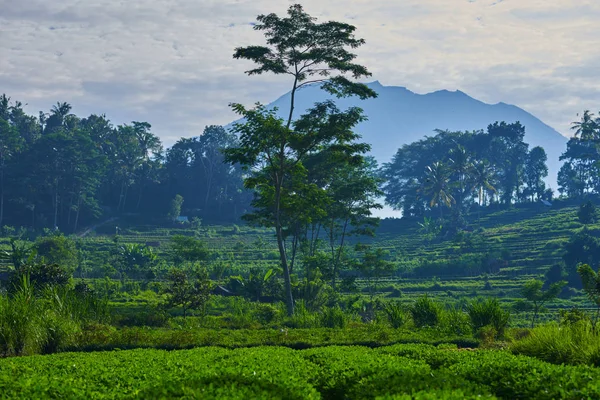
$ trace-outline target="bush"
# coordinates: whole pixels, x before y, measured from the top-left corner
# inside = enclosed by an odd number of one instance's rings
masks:
[[[585,321],[580,321],[567,326],[561,326],[554,323],[537,327],[531,330],[528,336],[511,344],[510,348],[513,353],[526,355],[538,358],[545,361],[557,364],[592,364],[598,362],[597,357],[600,352],[600,344],[598,336],[593,330],[591,324]]]
[[[277,320],[280,316],[280,312],[278,308],[270,304],[257,304],[256,308],[253,312],[254,318],[263,325],[270,324]]]
[[[471,331],[471,327],[469,317],[463,310],[457,307],[451,307],[443,311],[442,316],[441,325],[442,325],[444,332],[455,335],[467,335]]]
[[[388,321],[393,328],[399,328],[405,324],[406,320],[406,316],[405,312],[403,308],[399,302],[389,302],[383,306],[383,310],[386,316]]]
[[[510,313],[502,309],[497,299],[493,298],[483,299],[480,298],[467,305],[467,311],[474,332],[478,332],[482,327],[490,326],[494,328],[498,336],[503,336],[505,330],[509,323],[510,317]]]
[[[591,317],[582,310],[575,307],[571,308],[573,309],[567,310],[559,310],[559,322],[560,326],[571,326],[582,322],[585,323],[591,323]]]
[[[410,306],[409,311],[416,327],[433,327],[438,325],[440,319],[441,309],[438,303],[431,299],[426,294],[418,299],[414,304]]]
[[[585,224],[593,224],[596,220],[596,207],[590,200],[585,203],[581,204],[577,213],[578,218],[580,223]]]
[[[321,327],[332,328],[345,328],[349,322],[350,318],[338,305],[334,307],[328,307],[324,308],[321,314],[320,319],[320,323]]]

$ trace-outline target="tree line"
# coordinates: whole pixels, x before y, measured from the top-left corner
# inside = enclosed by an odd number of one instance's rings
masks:
[[[460,216],[474,205],[485,206],[494,203],[508,205],[516,202],[535,201],[552,198],[552,191],[546,187],[543,179],[548,175],[547,156],[544,148],[536,147],[529,150],[529,145],[524,142],[525,128],[519,123],[496,122],[489,125],[486,130],[459,132],[436,130],[436,135],[402,146],[390,162],[384,165],[382,172],[385,182],[383,186],[387,203],[396,209],[402,210],[404,216],[421,216],[430,209],[437,209],[442,218],[445,210],[451,210],[453,216]]]
[[[184,197],[186,213],[210,220],[229,221],[237,220],[248,206],[251,196],[243,188],[240,166],[224,164],[221,149],[236,144],[236,136],[219,126],[208,126],[199,137],[180,140],[165,152],[160,140],[152,131],[149,122],[136,122],[114,126],[105,115],[92,115],[82,118],[71,113],[71,104],[58,102],[48,113],[40,112],[38,116],[25,114],[22,103],[3,94],[0,98],[0,226],[8,225],[58,229],[64,232],[72,232],[104,216],[134,213],[152,217],[168,215],[170,202],[177,194]]]

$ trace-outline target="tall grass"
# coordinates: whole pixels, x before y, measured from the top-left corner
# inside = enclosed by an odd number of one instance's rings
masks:
[[[533,357],[549,362],[557,364],[591,364],[596,366],[600,366],[600,337],[593,329],[592,324],[586,321],[580,321],[576,323],[564,326],[553,323],[542,325],[530,330],[529,335],[523,338],[516,340],[511,344],[510,349],[514,354],[521,354]]]
[[[467,310],[474,332],[478,332],[485,327],[492,327],[495,331],[497,336],[502,336],[510,321],[510,313],[502,309],[497,299],[493,298],[480,299],[480,298],[467,305]]]
[[[413,322],[416,327],[432,327],[437,326],[441,319],[442,309],[440,305],[437,302],[430,298],[425,294],[424,296],[420,297],[409,307],[409,311],[412,317]]]
[[[76,346],[82,330],[82,326],[87,323],[105,321],[108,317],[108,308],[107,303],[99,300],[91,294],[80,294],[67,287],[50,287],[38,293],[28,278],[25,274],[11,292],[0,294],[0,356],[14,356],[40,353],[47,354],[57,352],[64,348]]]

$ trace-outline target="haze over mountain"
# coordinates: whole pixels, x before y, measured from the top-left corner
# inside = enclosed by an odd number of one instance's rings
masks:
[[[401,146],[435,134],[434,129],[457,131],[486,129],[489,124],[498,121],[510,123],[518,121],[526,128],[525,142],[529,144],[529,149],[540,145],[547,153],[549,174],[545,181],[547,185],[556,191],[557,187],[557,175],[561,165],[559,157],[566,149],[567,138],[528,112],[516,106],[504,103],[488,104],[473,98],[460,91],[441,90],[425,94],[417,94],[403,87],[382,85],[379,81],[366,84],[378,93],[378,97],[374,99],[362,100],[356,97],[338,99],[321,90],[319,85],[309,85],[302,88],[297,92],[295,100],[295,116],[298,116],[317,102],[332,98],[341,110],[354,106],[361,107],[368,119],[357,126],[356,131],[362,135],[362,140],[372,145],[371,153],[381,165],[389,161]],[[289,92],[266,106],[270,108],[278,107],[277,114],[283,118],[287,117],[289,112],[290,96]],[[401,214],[388,207],[375,213],[381,217],[397,217]]]
[[[557,188],[556,179],[561,163],[558,158],[566,148],[567,138],[526,111],[516,106],[503,103],[487,104],[473,98],[463,92],[442,90],[426,94],[417,94],[403,87],[385,86],[376,81],[367,85],[379,93],[377,98],[363,101],[357,98],[334,99],[341,110],[355,105],[361,107],[368,119],[357,127],[364,141],[372,145],[371,153],[380,164],[390,161],[399,147],[427,136],[435,135],[434,129],[457,131],[485,129],[490,124],[496,121],[505,121],[509,123],[520,121],[526,128],[525,142],[529,143],[530,147],[541,146],[547,151],[549,175],[545,182],[554,189]],[[295,103],[295,115],[299,115],[315,103],[332,97],[317,85],[312,85],[300,89],[297,93]],[[285,118],[289,112],[290,93],[286,93],[267,107],[278,107],[278,114]]]

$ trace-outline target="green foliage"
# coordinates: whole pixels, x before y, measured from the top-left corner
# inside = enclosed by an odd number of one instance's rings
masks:
[[[108,314],[107,304],[91,293],[82,293],[66,287],[48,286],[42,291],[36,291],[26,275],[22,275],[20,282],[10,294],[0,294],[0,354],[4,356],[42,353],[47,354],[63,350],[68,347],[77,347],[83,325],[95,321],[106,321]]]
[[[560,326],[555,324],[539,326],[531,330],[527,336],[512,343],[510,347],[511,351],[516,354],[522,354],[534,357],[549,362],[557,364],[594,364],[598,366],[600,361],[597,357],[600,353],[600,344],[598,336],[594,331],[591,324],[585,320],[581,320]]]
[[[476,332],[487,326],[491,326],[495,331],[495,335],[501,337],[508,326],[510,319],[510,313],[502,309],[497,299],[493,298],[484,299],[480,298],[471,302],[467,306],[467,310],[474,332]]]
[[[590,323],[591,321],[589,315],[579,308],[574,307],[569,310],[565,310],[563,309],[559,311],[559,326],[568,326],[577,324],[581,322],[586,323]]]
[[[176,221],[179,216],[180,216],[181,212],[182,205],[184,201],[183,197],[178,194],[171,200],[167,216],[171,221]]]
[[[305,13],[300,4],[289,6],[286,19],[275,14],[259,15],[254,29],[264,32],[268,46],[252,46],[235,49],[234,58],[250,60],[258,66],[246,72],[250,75],[266,73],[293,75],[289,116],[286,121],[278,118],[273,110],[268,110],[259,104],[251,111],[238,103],[231,106],[246,122],[234,124],[234,131],[239,134],[240,146],[224,149],[225,160],[233,165],[240,164],[248,173],[243,185],[255,191],[254,212],[244,217],[252,223],[275,228],[278,247],[285,285],[285,299],[290,316],[294,311],[291,276],[284,240],[291,232],[298,233],[299,226],[314,223],[326,215],[330,200],[324,182],[310,181],[310,159],[319,153],[339,156],[334,164],[349,164],[343,160],[361,159],[370,146],[354,142],[359,137],[351,129],[364,119],[360,109],[354,107],[342,113],[331,100],[317,104],[294,122],[294,102],[296,91],[306,84],[320,82],[324,90],[339,97],[357,95],[362,98],[375,97],[376,93],[363,84],[352,82],[345,77],[348,73],[355,79],[371,75],[365,67],[352,61],[357,56],[349,51],[362,45],[364,40],[354,38],[354,26],[337,22],[314,23],[316,19]],[[357,196],[363,196],[369,189],[362,186]],[[371,211],[366,209],[349,213],[356,215]],[[333,219],[348,217],[334,214]]]
[[[403,306],[398,302],[389,302],[384,305],[383,310],[391,326],[396,329],[402,327],[406,323],[407,317],[406,312]]]
[[[533,279],[526,282],[522,288],[521,291],[522,296],[533,305],[533,314],[531,326],[533,328],[538,315],[541,309],[545,303],[556,298],[563,288],[568,283],[565,281],[561,281],[550,284],[547,290],[542,290],[544,283],[543,281]]]
[[[126,243],[117,247],[116,252],[117,266],[120,272],[122,280],[129,275],[143,273],[147,273],[154,264],[157,259],[157,255],[153,251],[151,247],[136,243],[132,244]]]
[[[430,241],[441,233],[442,229],[442,226],[439,220],[435,220],[431,217],[424,217],[423,222],[418,223],[421,232],[425,234],[428,240]]]
[[[572,236],[565,245],[565,252],[563,258],[568,269],[570,279],[572,283],[578,283],[573,275],[577,276],[576,272],[579,264],[586,264],[597,268],[600,264],[600,240],[590,234],[586,229]]]
[[[391,275],[395,267],[394,263],[388,260],[389,252],[381,248],[377,248],[373,249],[372,246],[360,244],[356,244],[355,249],[359,254],[359,258],[356,262],[356,269],[360,271],[362,275],[368,279],[370,292],[372,297],[375,290],[375,286],[378,280],[384,276]]]
[[[35,263],[22,265],[13,275],[12,284],[18,287],[23,281],[23,277],[27,277],[37,292],[49,287],[58,287],[68,285],[72,276],[70,272],[65,268],[57,264],[48,264],[37,262]]]
[[[187,263],[191,265],[198,262],[207,260],[210,254],[209,250],[204,242],[194,237],[181,235],[175,235],[171,237],[171,258],[176,265],[180,265]]]
[[[580,223],[585,224],[591,224],[595,222],[597,218],[597,214],[595,205],[591,201],[587,201],[586,203],[581,204],[577,213],[578,218]]]
[[[5,397],[45,398],[50,392],[55,397],[168,398],[183,397],[198,398],[331,399],[344,398],[367,399],[398,399],[553,398],[570,399],[597,398],[600,392],[597,382],[600,375],[594,367],[554,365],[525,356],[517,356],[501,351],[459,351],[449,346],[413,345],[388,346],[375,349],[360,347],[324,347],[298,351],[279,347],[262,347],[235,349],[212,347],[179,351],[135,350],[104,353],[98,352],[0,360],[0,381]],[[16,378],[10,371],[24,371]],[[108,381],[111,391],[105,397]]]
[[[206,304],[210,296],[212,287],[212,283],[203,272],[195,273],[195,278],[189,277],[190,273],[178,268],[172,268],[168,275],[169,286],[165,290],[167,297],[167,301],[166,306],[173,307],[181,306],[183,310],[183,316],[186,317],[189,310],[197,310],[204,314]]]
[[[420,327],[434,327],[438,325],[440,321],[442,311],[441,306],[426,294],[418,298],[409,308],[410,313],[415,326]]]
[[[403,146],[397,152],[390,163],[386,164],[382,170],[385,181],[383,187],[387,203],[397,209],[402,209],[404,216],[414,216],[423,217],[428,209],[432,211],[437,207],[442,218],[444,208],[452,208],[451,222],[446,228],[454,230],[463,226],[462,216],[468,204],[478,203],[479,208],[490,205],[498,196],[506,206],[516,202],[531,201],[545,193],[542,178],[547,175],[546,155],[543,149],[537,147],[528,152],[528,145],[524,142],[525,128],[519,123],[496,122],[488,126],[486,131],[456,132],[436,130],[436,135]]]
[[[12,264],[14,270],[18,270],[21,266],[27,263],[32,263],[37,254],[35,249],[33,245],[28,242],[22,241],[15,238],[10,238],[9,242],[10,246],[10,250],[4,250],[0,251],[0,259],[4,261]]]
[[[44,262],[51,264],[58,264],[71,273],[73,273],[77,267],[79,262],[79,254],[75,242],[71,239],[61,234],[59,235],[43,236],[37,239],[34,245],[36,252],[39,257],[43,258]]]
[[[333,307],[326,307],[321,311],[320,316],[320,327],[342,329],[346,327],[350,319],[350,318],[338,305]]]
[[[264,270],[255,267],[250,269],[246,277],[240,276],[234,276],[230,277],[230,286],[235,294],[241,295],[248,299],[256,301],[260,301],[263,294],[266,289],[269,282],[274,276],[274,269]]]
[[[577,271],[580,275],[584,290],[590,301],[594,303],[597,308],[595,323],[597,323],[600,316],[600,274],[596,273],[589,264],[583,264],[578,266]]]

